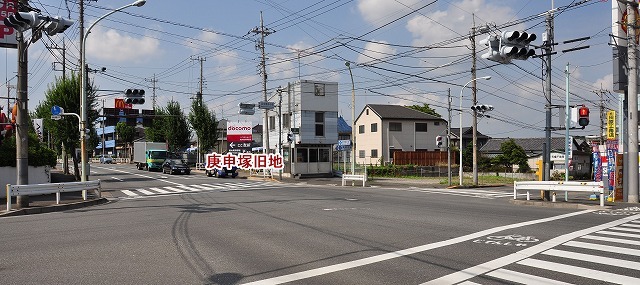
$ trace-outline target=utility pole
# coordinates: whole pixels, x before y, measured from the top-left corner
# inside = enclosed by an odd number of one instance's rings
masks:
[[[277,90],[279,97],[278,111],[279,119],[279,129],[278,154],[282,155],[282,91],[283,91],[279,86]],[[279,174],[279,180],[282,180],[282,169],[278,170]]]
[[[260,39],[258,42],[257,46],[261,51],[261,60],[260,64],[263,83],[263,100],[268,102],[267,93],[267,88],[266,84],[267,80],[266,65],[266,58],[265,49],[264,38],[274,32],[269,29],[264,27],[262,11],[260,13],[260,27],[257,27],[250,31],[256,34],[260,34]],[[269,153],[269,139],[268,116],[268,109],[264,109],[263,128],[263,148],[265,153]]]
[[[544,36],[543,48],[547,57],[543,60],[546,64],[545,69],[546,80],[545,95],[547,101],[545,107],[546,111],[545,138],[545,146],[543,156],[544,171],[543,174],[543,181],[550,181],[551,159],[551,155],[550,153],[552,148],[551,141],[552,118],[551,109],[552,108],[551,101],[551,88],[552,84],[551,79],[551,58],[554,42],[554,36],[553,32],[554,28],[554,12],[553,8],[547,12],[546,19],[546,37]],[[544,200],[550,201],[550,191],[544,191]]]
[[[451,94],[451,90],[449,87],[448,91],[448,95],[447,99],[448,103],[448,111],[447,132],[447,138],[446,142],[447,146],[448,170],[448,186],[452,185],[451,161],[451,149],[450,144],[451,130],[451,114],[452,110],[451,105],[452,101]]]
[[[627,24],[628,37],[627,41],[628,45],[628,64],[629,68],[628,77],[628,125],[627,129],[628,141],[628,162],[624,164],[628,167],[623,171],[629,173],[628,178],[628,203],[639,203],[638,166],[638,98],[637,77],[638,75],[636,35],[638,27],[636,17],[636,11],[638,8],[638,3],[634,1],[627,1]]]
[[[81,108],[80,113],[83,114],[81,120],[80,124],[81,152],[81,181],[88,181],[88,164],[87,166],[88,156],[86,146],[87,145],[86,128],[87,128],[86,115],[88,112],[85,99],[85,94],[81,94],[82,97],[81,100],[84,104],[81,103]],[[84,47],[84,37],[85,33],[84,24],[84,0],[80,0],[79,3],[79,27],[80,33],[79,46]],[[82,90],[86,90],[87,88],[86,84],[88,84],[87,75],[81,71],[78,78],[81,84],[85,84],[85,86],[81,86]],[[84,57],[82,48],[80,50],[79,62],[80,70],[87,69],[84,65],[83,59]],[[75,150],[73,150],[73,154],[75,157]]]
[[[23,32],[16,30],[18,54],[18,65],[16,97],[17,110],[16,127],[16,172],[17,176],[16,185],[22,185],[29,184],[28,173],[28,132],[29,128],[27,112],[28,112],[28,45],[25,41]],[[29,207],[29,196],[18,195],[16,199],[17,208]]]
[[[471,30],[471,35],[470,37],[472,49],[472,71],[471,69],[472,77],[472,106],[477,105],[477,93],[476,72],[476,49],[475,36],[476,32],[475,21],[475,16],[473,13],[473,26]],[[478,185],[478,179],[477,156],[477,111],[474,107],[472,118],[472,146],[473,158],[472,162],[473,178],[473,186]]]
[[[157,81],[155,73],[154,72],[153,78],[149,80],[146,80],[152,83],[152,109],[156,110],[156,105],[157,103],[156,98],[157,100],[156,93],[156,83],[159,81]]]
[[[197,56],[199,57],[193,58],[192,56],[191,60],[196,60],[200,62],[200,75],[199,86],[199,90],[196,94],[196,102],[199,108],[203,106],[202,93],[203,95],[203,80],[204,82],[203,73],[203,64],[205,60],[206,62],[206,58]],[[200,136],[198,138],[197,161],[198,165],[201,163],[201,150],[202,152]]]

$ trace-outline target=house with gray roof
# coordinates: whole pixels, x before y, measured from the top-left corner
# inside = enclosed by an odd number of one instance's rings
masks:
[[[591,155],[588,144],[585,140],[574,138],[572,142],[570,163],[569,167],[570,175],[574,177],[588,175],[591,170]],[[542,160],[543,148],[546,142],[546,138],[513,138],[514,141],[517,145],[523,148],[528,158],[528,163],[532,170],[538,170],[538,163]],[[565,154],[565,137],[551,137],[551,172],[564,172]],[[501,145],[512,138],[491,138],[486,144],[479,149],[479,153],[486,157],[493,158],[503,153],[500,150]]]
[[[446,134],[447,126],[447,121],[441,118],[400,105],[367,104],[358,116],[355,122],[356,132],[355,142],[356,146],[356,163],[377,164],[391,162],[394,151],[440,151],[435,140],[436,136]]]

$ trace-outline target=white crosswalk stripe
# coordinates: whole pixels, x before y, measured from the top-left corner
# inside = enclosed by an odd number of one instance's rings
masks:
[[[503,280],[508,282],[526,284],[570,284],[560,280],[549,279],[548,276],[559,276],[557,275],[541,273],[543,271],[561,273],[565,276],[576,276],[593,280],[597,283],[602,282],[620,284],[640,284],[640,262],[638,262],[640,255],[640,237],[633,226],[639,224],[640,220],[634,220],[588,234],[580,236],[573,240],[567,241],[537,254],[513,263],[519,267],[500,268],[486,273],[483,278],[474,278],[466,281],[482,284],[481,280],[488,277],[494,280]],[[596,267],[584,268],[586,263],[600,265]],[[552,257],[552,260],[543,257]],[[588,254],[583,250],[588,249]]]
[[[395,190],[418,192],[447,195],[456,196],[472,197],[477,198],[491,199],[500,198],[513,197],[513,192],[511,191],[507,192],[507,191],[502,192],[500,191],[477,189],[448,189],[426,188],[418,188],[412,187],[410,188],[395,188]]]
[[[188,193],[207,191],[221,191],[221,192],[237,190],[244,190],[260,188],[279,187],[298,187],[302,185],[294,184],[287,184],[271,182],[262,182],[260,181],[256,182],[250,181],[252,182],[226,182],[218,184],[209,184],[178,185],[159,187],[151,187],[142,189],[128,190],[119,190],[127,197],[132,198],[136,198],[148,196],[154,196],[171,194]]]

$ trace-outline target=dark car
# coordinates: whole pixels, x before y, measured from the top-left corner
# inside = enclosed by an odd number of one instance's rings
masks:
[[[228,168],[224,167],[221,169],[214,168],[214,169],[205,171],[205,174],[210,177],[212,176],[220,178],[230,177],[234,178],[238,176],[237,166],[234,166],[230,169],[226,169]]]
[[[163,173],[168,174],[190,174],[190,167],[181,159],[167,159],[163,162],[162,167],[162,169]]]

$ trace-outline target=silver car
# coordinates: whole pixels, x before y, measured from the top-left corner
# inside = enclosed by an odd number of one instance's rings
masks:
[[[100,158],[100,163],[107,164],[112,164],[113,162],[113,158],[109,155],[101,155]]]

